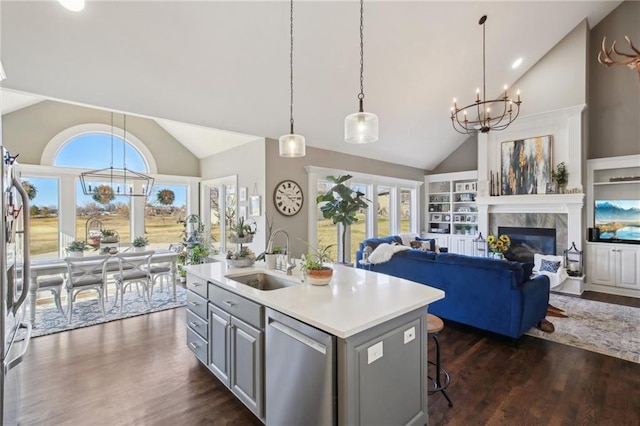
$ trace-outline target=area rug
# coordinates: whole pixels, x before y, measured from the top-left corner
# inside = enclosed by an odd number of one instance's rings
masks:
[[[526,334],[548,340],[607,355],[638,363],[640,363],[640,308],[629,307],[567,296],[550,294],[550,304],[564,310],[569,318],[550,317],[546,318],[554,324],[555,329],[554,333],[546,333],[533,327]]]
[[[106,318],[102,315],[99,300],[95,297],[79,299],[73,303],[72,323],[68,323],[67,318],[61,315],[53,303],[44,305],[39,305],[36,309],[36,320],[31,337],[36,337],[103,323],[179,307],[186,305],[186,292],[184,288],[176,286],[176,302],[173,301],[172,288],[166,287],[162,290],[154,289],[151,301],[151,309],[149,309],[142,294],[140,294],[134,289],[125,292],[122,316],[119,305],[113,307],[114,298],[113,294],[105,304]],[[66,310],[66,305],[63,299],[63,306]]]

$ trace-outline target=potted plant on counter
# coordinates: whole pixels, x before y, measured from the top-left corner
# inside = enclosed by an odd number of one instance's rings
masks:
[[[143,236],[139,236],[134,239],[132,243],[134,253],[135,252],[140,252],[145,251],[146,247],[149,243],[147,238]]]
[[[73,240],[66,248],[66,250],[69,257],[82,257],[83,255],[84,250],[86,250],[87,246],[86,242],[85,241],[77,240]]]
[[[241,247],[240,250],[234,251],[228,250],[226,257],[227,263],[229,267],[248,267],[253,265],[256,259],[256,256],[250,248],[246,247]]]
[[[325,263],[334,263],[329,254],[329,250],[334,246],[332,245],[326,246],[318,245],[318,247],[313,247],[311,244],[304,242],[312,251],[312,252],[302,256],[301,268],[305,277],[305,281],[313,285],[326,285],[331,281],[334,269],[329,266],[325,265]]]

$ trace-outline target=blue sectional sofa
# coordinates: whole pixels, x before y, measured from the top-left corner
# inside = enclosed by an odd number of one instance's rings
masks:
[[[445,298],[429,306],[429,312],[442,318],[517,339],[546,316],[550,286],[548,276],[536,276],[530,279],[532,265],[494,259],[412,249],[398,252],[387,262],[375,264],[361,264],[364,248],[368,246],[374,249],[381,243],[403,243],[399,236],[393,236],[384,238],[374,238],[363,241],[357,254],[357,267],[411,280],[445,291]]]

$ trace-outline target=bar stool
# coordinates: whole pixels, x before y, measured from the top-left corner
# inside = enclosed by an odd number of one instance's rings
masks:
[[[442,392],[449,404],[449,406],[453,406],[452,402],[447,393],[446,389],[450,383],[450,376],[447,370],[446,370],[441,366],[441,362],[439,342],[437,337],[439,332],[444,329],[444,322],[438,317],[431,314],[427,314],[427,327],[428,337],[432,337],[435,343],[436,355],[436,362],[428,361],[428,364],[435,366],[436,373],[435,374],[435,378],[428,376],[433,384],[433,388],[428,390],[428,394],[431,395],[437,392]],[[440,380],[442,375],[444,380]]]

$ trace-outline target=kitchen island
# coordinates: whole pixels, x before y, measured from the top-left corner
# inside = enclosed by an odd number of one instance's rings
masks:
[[[265,271],[263,267],[228,269],[224,262],[188,266],[187,289],[187,343],[196,356],[250,409],[266,424],[408,424],[422,425],[427,423],[427,352],[426,313],[428,304],[445,297],[441,290],[406,280],[360,269],[335,264],[333,280],[326,286],[314,286],[301,282],[300,272],[289,277],[279,271]],[[260,290],[236,281],[233,277],[262,273],[296,283],[274,290]]]

